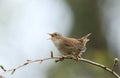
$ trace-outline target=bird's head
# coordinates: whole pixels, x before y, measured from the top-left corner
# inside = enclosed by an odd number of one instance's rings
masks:
[[[56,39],[60,39],[62,37],[61,33],[57,32],[51,34],[48,34],[52,37],[49,39],[53,40]]]

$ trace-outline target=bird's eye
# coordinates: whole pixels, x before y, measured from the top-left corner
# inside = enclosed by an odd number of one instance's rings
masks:
[[[57,36],[56,32],[54,35]]]

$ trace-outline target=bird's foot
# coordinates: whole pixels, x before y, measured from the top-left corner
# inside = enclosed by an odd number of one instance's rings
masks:
[[[57,61],[56,59],[55,62],[63,61],[65,59],[74,59],[74,56],[70,54],[65,54],[67,55],[62,55],[61,58],[60,57]]]
[[[56,63],[60,61],[62,61],[66,58],[62,57],[54,61],[56,62]]]
[[[81,58],[82,57],[78,55],[74,55],[74,60],[79,61]]]

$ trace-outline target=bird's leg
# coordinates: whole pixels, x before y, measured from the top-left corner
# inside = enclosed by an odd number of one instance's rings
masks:
[[[79,61],[81,57],[80,55],[74,55],[74,60]]]
[[[67,56],[66,55],[62,55],[58,60],[55,60],[55,62],[63,61]]]
[[[61,56],[62,57],[57,60],[54,61],[56,62],[63,61],[65,59],[75,59],[74,55],[70,54],[65,54]]]
[[[81,55],[77,54],[75,54],[74,52],[73,57],[74,55],[74,60],[78,61],[79,59],[80,61]]]
[[[61,56],[63,57],[59,59],[64,60],[66,58],[71,59],[69,58],[73,59],[74,56],[71,54],[65,54]]]
[[[55,60],[55,62],[63,61],[65,58],[66,57],[61,56],[59,59]]]
[[[59,61],[63,61],[65,58],[65,56],[63,54],[62,56],[59,60]]]

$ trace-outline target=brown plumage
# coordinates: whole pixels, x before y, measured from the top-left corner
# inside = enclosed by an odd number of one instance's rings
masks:
[[[89,40],[88,37],[92,34],[90,33],[83,37],[79,39],[72,38],[66,37],[57,32],[56,32],[52,34],[48,34],[52,37],[49,39],[51,39],[57,48],[61,53],[65,55],[70,55],[68,54],[73,55],[74,55],[78,56],[82,54],[82,53],[86,51],[86,44]]]

